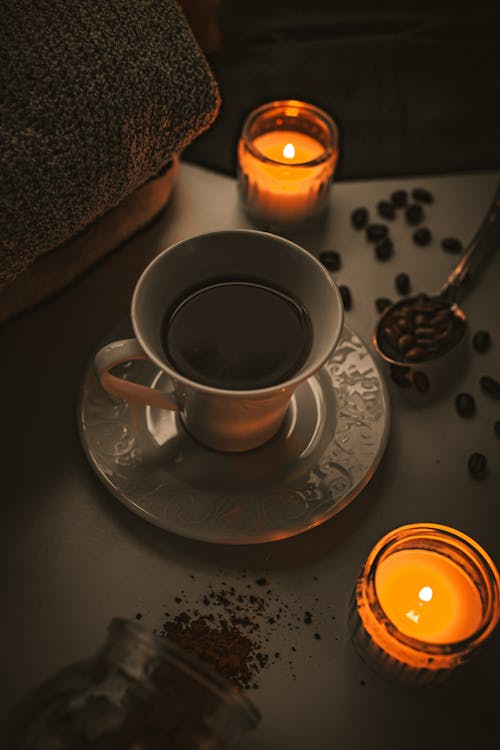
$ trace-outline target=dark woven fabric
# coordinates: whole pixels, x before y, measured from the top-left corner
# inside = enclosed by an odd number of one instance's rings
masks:
[[[335,180],[362,179],[500,168],[500,9],[497,3],[453,3],[443,0],[420,0],[413,2],[386,0],[272,0],[228,0],[222,4],[220,16],[221,40],[219,49],[208,57],[222,93],[223,106],[213,127],[189,147],[184,159],[233,175],[236,171],[237,141],[244,118],[255,107],[278,98],[300,99],[323,107],[338,122],[340,133],[340,153]]]
[[[41,254],[67,240],[117,204],[157,173],[214,121],[220,102],[216,82],[182,12],[173,0],[105,0],[0,0],[0,289]]]

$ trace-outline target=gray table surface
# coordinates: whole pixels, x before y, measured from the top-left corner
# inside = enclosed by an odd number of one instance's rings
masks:
[[[1,370],[1,616],[0,620],[1,676],[0,721],[25,691],[63,665],[92,654],[102,642],[108,622],[114,616],[134,617],[139,611],[147,628],[161,629],[166,610],[172,614],[199,600],[211,585],[245,587],[265,575],[273,592],[269,606],[282,601],[296,626],[260,623],[265,649],[281,654],[256,676],[259,688],[249,694],[264,716],[258,730],[243,739],[242,750],[364,748],[463,748],[475,743],[493,748],[498,742],[496,683],[500,659],[500,639],[498,631],[467,669],[433,694],[417,694],[389,683],[362,663],[349,640],[346,623],[349,596],[359,570],[372,545],[386,532],[405,523],[428,521],[451,525],[473,536],[500,565],[500,441],[493,431],[494,420],[500,419],[500,404],[482,394],[477,380],[484,373],[500,379],[500,252],[490,260],[463,302],[473,331],[484,327],[493,333],[492,351],[473,355],[448,395],[428,407],[410,405],[390,382],[391,428],[386,453],[372,481],[346,510],[318,528],[286,541],[250,547],[217,546],[184,540],[147,524],[121,505],[101,484],[86,460],[79,442],[76,421],[77,394],[81,378],[100,340],[127,314],[135,281],[150,259],[175,240],[209,230],[251,226],[240,210],[234,180],[184,163],[170,207],[154,225],[128,242],[63,293],[0,329]],[[335,279],[352,287],[353,307],[345,319],[368,342],[375,319],[374,300],[378,295],[395,298],[394,275],[407,270],[416,289],[435,290],[442,284],[455,258],[440,249],[440,239],[453,234],[467,243],[477,229],[493,196],[499,175],[485,173],[334,184],[327,221],[315,231],[286,233],[316,255],[326,248],[340,251],[343,264]],[[360,204],[370,207],[396,187],[411,188],[420,185],[432,189],[436,202],[425,210],[434,238],[429,248],[416,247],[402,218],[390,225],[397,252],[388,263],[377,262],[365,238],[350,227],[350,211]],[[453,409],[454,394],[463,389],[476,395],[478,410],[474,420],[462,420]],[[483,451],[489,459],[489,473],[481,482],[470,478],[465,464],[471,451]],[[301,622],[306,609],[313,613],[313,626]]]

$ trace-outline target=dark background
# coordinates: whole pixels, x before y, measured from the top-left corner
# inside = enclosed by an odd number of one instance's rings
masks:
[[[340,128],[340,157],[336,179],[351,179],[492,169],[500,168],[500,82],[499,67],[500,11],[490,11],[475,2],[469,11],[460,11],[454,3],[336,2],[332,0],[210,0],[195,3],[186,0],[182,4],[221,88],[222,105],[218,118],[210,130],[198,138],[185,152],[185,160],[231,175],[235,175],[237,139],[245,116],[256,106],[276,98],[297,98],[319,105],[334,117]]]

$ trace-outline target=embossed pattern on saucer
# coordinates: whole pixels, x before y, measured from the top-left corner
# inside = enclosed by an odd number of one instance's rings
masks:
[[[222,453],[205,448],[188,435],[176,413],[112,400],[102,389],[90,364],[82,383],[78,416],[80,434],[85,453],[101,481],[125,506],[146,520],[166,530],[192,539],[225,544],[253,544],[283,539],[306,531],[326,521],[343,509],[361,492],[375,472],[386,446],[389,428],[389,404],[385,384],[373,356],[362,340],[346,325],[336,350],[321,370],[297,389],[280,432],[264,446],[241,454]],[[121,374],[143,384],[161,388],[167,377],[148,362],[136,361],[124,364]]]

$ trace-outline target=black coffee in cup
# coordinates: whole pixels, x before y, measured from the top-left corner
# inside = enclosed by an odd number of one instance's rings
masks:
[[[237,280],[214,280],[213,282],[188,293],[167,312],[162,329],[162,341],[165,355],[177,371],[193,381],[220,389],[251,390],[269,387],[293,377],[307,360],[312,344],[312,325],[306,309],[296,300],[279,290],[257,281]]]
[[[302,383],[316,374],[332,354],[341,335],[344,316],[341,295],[331,276],[320,262],[304,249],[284,238],[267,232],[241,229],[214,232],[188,237],[172,245],[155,257],[143,272],[134,289],[130,319],[136,337],[110,343],[99,350],[95,358],[95,368],[103,388],[111,395],[132,403],[178,413],[180,421],[192,437],[211,449],[235,453],[255,449],[270,440],[280,429],[295,391]],[[165,376],[157,389],[111,373],[117,363],[146,357]]]

